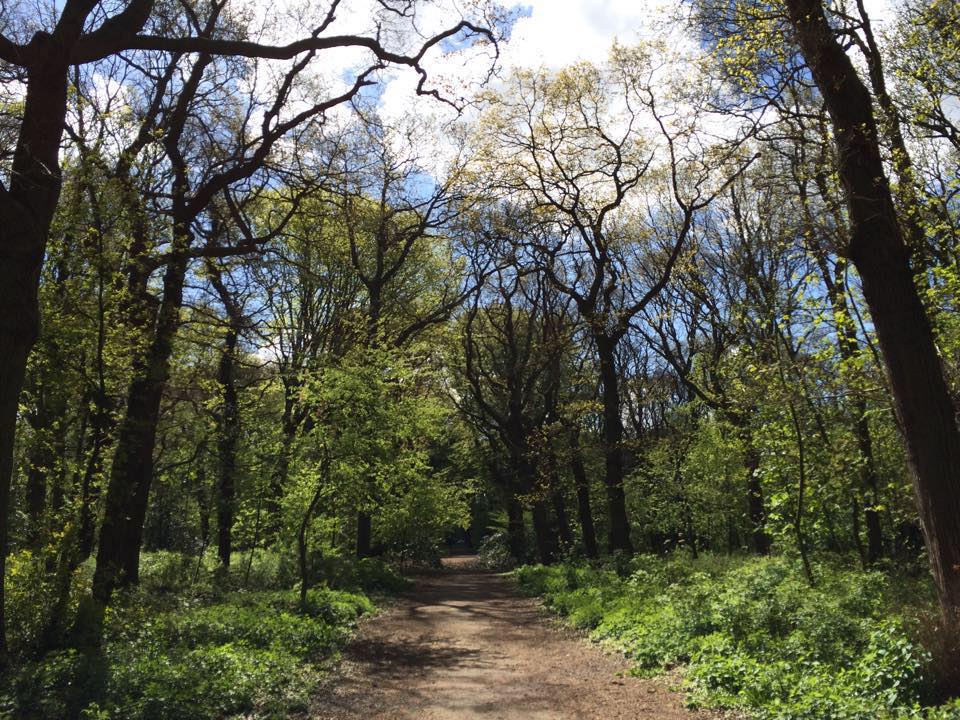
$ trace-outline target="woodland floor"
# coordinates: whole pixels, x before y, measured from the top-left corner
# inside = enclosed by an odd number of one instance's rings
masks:
[[[683,709],[680,695],[669,690],[666,679],[638,679],[627,674],[629,664],[623,657],[608,653],[547,618],[538,601],[519,596],[507,578],[475,569],[469,556],[446,558],[444,571],[418,577],[415,586],[384,612],[366,621],[344,654],[344,660],[308,715],[311,720],[477,720],[611,719],[706,720],[717,716]]]

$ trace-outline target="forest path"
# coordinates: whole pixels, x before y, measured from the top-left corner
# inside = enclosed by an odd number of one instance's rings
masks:
[[[345,650],[343,663],[308,714],[311,720],[510,720],[609,719],[690,720],[713,716],[684,710],[679,695],[668,690],[664,681],[628,677],[626,659],[607,653],[548,621],[537,601],[519,596],[508,579],[475,569],[469,556],[445,559],[446,571],[418,577],[415,586],[384,612],[363,623],[353,643]]]

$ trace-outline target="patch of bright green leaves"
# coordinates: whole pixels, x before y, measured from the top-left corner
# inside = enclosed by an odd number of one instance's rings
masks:
[[[185,600],[176,608],[157,614],[154,608],[131,604],[109,614],[108,633],[102,655],[92,658],[71,649],[50,654],[20,672],[11,697],[6,698],[0,716],[44,719],[76,717],[121,720],[202,720],[233,715],[262,718],[287,717],[290,712],[306,710],[309,697],[321,679],[323,666],[344,642],[358,617],[375,609],[366,595],[326,589],[310,590],[305,606],[300,606],[294,591],[232,593],[211,604]]]
[[[631,657],[637,674],[652,675],[676,665],[686,665],[685,686],[689,705],[734,709],[765,720],[863,720],[913,718],[944,720],[960,718],[960,703],[924,708],[929,695],[928,671],[929,655],[915,640],[906,614],[892,611],[888,576],[881,573],[820,568],[817,587],[811,588],[790,561],[780,558],[731,559],[707,556],[696,562],[680,555],[667,559],[644,555],[614,568],[586,565],[525,566],[514,573],[523,591],[542,597],[548,607],[565,616],[571,624],[590,631],[593,639],[611,644]]]

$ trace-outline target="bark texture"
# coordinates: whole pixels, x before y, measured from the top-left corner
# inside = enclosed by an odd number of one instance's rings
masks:
[[[846,192],[851,224],[849,255],[859,273],[884,360],[905,441],[918,510],[945,621],[954,625],[960,617],[960,431],[929,321],[916,288],[907,247],[901,229],[883,163],[872,98],[830,26],[821,0],[787,0],[789,15],[800,46],[830,113],[839,157],[839,173]]]

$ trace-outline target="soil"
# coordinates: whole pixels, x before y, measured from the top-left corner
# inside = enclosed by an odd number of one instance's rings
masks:
[[[474,568],[470,557],[446,558],[445,571],[418,577],[415,586],[387,610],[363,622],[353,643],[344,651],[344,659],[309,714],[310,720],[526,720],[595,719],[704,720],[718,716],[684,709],[681,696],[668,688],[668,680],[635,678],[628,675],[629,662],[621,656],[607,652],[550,620],[537,601],[519,596],[508,578]]]

